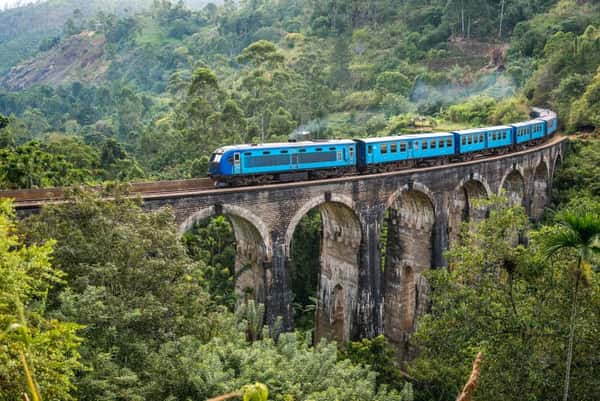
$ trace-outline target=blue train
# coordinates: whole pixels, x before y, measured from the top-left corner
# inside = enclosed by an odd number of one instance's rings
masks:
[[[348,175],[381,172],[471,160],[475,158],[508,153],[541,143],[556,132],[558,126],[557,115],[549,110],[535,108],[537,118],[524,122],[491,127],[460,130],[452,132],[404,135],[348,140],[336,140],[236,145],[221,147],[212,154],[209,165],[209,175],[217,186],[235,186],[264,184],[274,182],[285,182],[338,177]]]

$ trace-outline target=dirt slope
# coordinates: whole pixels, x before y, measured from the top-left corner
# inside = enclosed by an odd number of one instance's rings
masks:
[[[55,85],[73,81],[94,82],[103,79],[111,62],[103,58],[105,40],[103,36],[88,31],[84,31],[67,39],[48,51],[30,60],[12,68],[6,75],[0,78],[0,86],[10,90],[22,90],[34,85],[43,84]]]

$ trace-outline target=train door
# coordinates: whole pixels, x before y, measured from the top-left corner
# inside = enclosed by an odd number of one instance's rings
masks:
[[[291,155],[291,168],[295,170],[298,169],[299,159],[299,153],[291,151],[293,152]]]
[[[348,147],[349,153],[349,160],[350,162],[354,162],[354,151],[355,153],[354,145],[352,145]]]
[[[242,170],[240,153],[239,152],[235,152],[233,156],[233,174],[242,174]]]

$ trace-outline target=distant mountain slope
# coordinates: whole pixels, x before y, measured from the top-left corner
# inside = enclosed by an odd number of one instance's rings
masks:
[[[11,69],[9,73],[0,80],[0,85],[10,90],[18,90],[25,89],[37,84],[55,84],[69,82],[76,80],[84,82],[94,82],[104,77],[110,63],[103,59],[105,39],[102,35],[98,35],[88,31],[85,31],[77,35],[71,36],[59,45],[31,60]]]
[[[120,15],[128,15],[152,6],[153,0],[49,0],[46,1],[6,10],[0,12],[0,74],[23,61],[32,57],[40,52],[40,46],[44,41],[61,35],[64,27],[69,18],[79,25],[85,25],[85,21],[100,11]],[[187,0],[186,4],[193,8],[199,8],[209,2],[208,0]],[[222,1],[212,1],[217,4]]]

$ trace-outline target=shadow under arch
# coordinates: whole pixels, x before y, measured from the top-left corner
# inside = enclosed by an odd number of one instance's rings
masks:
[[[551,176],[553,179],[556,174],[556,171],[561,168],[562,165],[564,160],[561,152],[558,152],[556,156],[553,161],[553,164],[551,174]]]
[[[286,240],[285,247],[289,262],[293,264],[291,248],[295,230],[302,218],[312,210],[318,210],[321,217],[321,240],[317,292],[317,303],[315,315],[315,342],[322,338],[326,338],[340,342],[348,342],[356,336],[356,328],[354,322],[358,306],[359,284],[359,252],[363,234],[360,220],[354,208],[354,203],[346,197],[333,194],[329,197],[320,196],[310,199],[295,213],[286,232]],[[290,289],[295,286],[290,282]]]
[[[505,195],[510,205],[518,205],[525,206],[525,177],[523,169],[518,166],[506,172],[502,179],[498,191],[498,195]]]
[[[531,217],[534,221],[538,221],[542,216],[545,208],[549,201],[550,195],[550,174],[548,165],[546,161],[542,159],[535,169],[532,186],[531,199]]]
[[[257,216],[248,210],[235,205],[224,204],[212,206],[199,210],[188,217],[179,225],[178,232],[180,236],[192,228],[195,224],[214,216],[223,215],[228,218],[232,226],[236,243],[236,250],[234,272],[234,283],[236,293],[242,298],[250,298],[264,304],[266,299],[265,286],[266,281],[264,264],[270,260],[272,255],[271,239],[266,224]]]
[[[406,186],[395,192],[388,202],[388,209],[385,214],[385,224],[387,236],[385,247],[385,260],[383,264],[383,323],[384,333],[402,359],[409,359],[415,355],[409,342],[416,325],[417,318],[429,309],[429,287],[422,273],[432,267],[433,237],[436,213],[432,193],[425,186],[414,184],[410,186]]]
[[[449,242],[452,243],[459,240],[463,223],[484,220],[487,214],[487,208],[475,204],[477,200],[484,199],[488,199],[492,193],[490,186],[485,179],[478,174],[474,174],[461,180],[454,190],[450,201],[448,217],[449,219]]]

